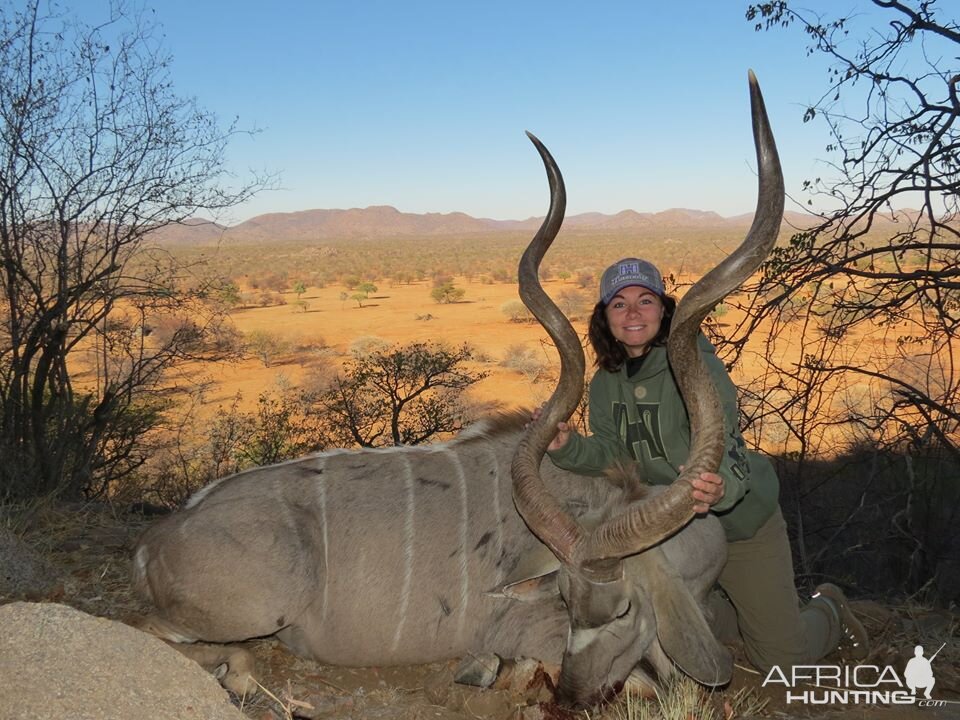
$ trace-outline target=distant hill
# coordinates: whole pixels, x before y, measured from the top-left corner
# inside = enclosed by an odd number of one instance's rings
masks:
[[[163,228],[153,237],[161,243],[204,245],[219,242],[240,244],[282,242],[307,243],[338,239],[413,236],[421,237],[499,232],[535,232],[543,218],[529,218],[525,220],[496,220],[473,217],[460,212],[415,214],[402,212],[391,206],[372,206],[365,208],[339,209],[316,209],[285,213],[267,213],[230,227],[200,220],[190,220],[180,225]],[[752,219],[751,213],[726,219],[714,212],[677,208],[655,213],[640,213],[633,210],[625,210],[613,215],[590,212],[565,218],[564,228],[579,231],[602,230],[612,231],[685,228],[707,228],[728,229],[748,227]],[[784,218],[795,227],[810,224],[809,216],[788,212]]]

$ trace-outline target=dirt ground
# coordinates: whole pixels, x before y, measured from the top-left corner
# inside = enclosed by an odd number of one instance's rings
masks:
[[[552,703],[549,685],[539,673],[528,674],[518,686],[502,690],[480,690],[452,683],[456,660],[424,666],[353,668],[323,666],[291,655],[275,638],[247,643],[257,658],[263,691],[251,700],[236,700],[246,716],[261,720],[292,718],[345,718],[470,720],[478,718],[591,718],[597,720],[659,717],[627,709],[623,702],[586,714],[565,713]],[[933,697],[944,703],[938,707],[842,705],[812,706],[786,703],[783,687],[761,687],[762,677],[750,668],[736,647],[736,674],[727,689],[703,694],[700,702],[713,706],[717,720],[757,717],[790,720],[821,718],[861,720],[944,720],[960,717],[960,613],[908,605],[886,605],[862,600],[854,604],[872,635],[872,651],[865,664],[892,665],[900,675],[917,642],[931,648],[947,642],[934,664],[937,683]],[[128,570],[132,544],[151,520],[106,506],[76,506],[44,510],[19,530],[21,535],[55,565],[60,579],[45,596],[32,599],[62,602],[90,613],[131,623],[148,610],[131,592]],[[828,662],[843,662],[839,656]]]
[[[516,284],[484,284],[458,279],[455,285],[467,291],[461,303],[439,304],[430,298],[432,286],[426,282],[381,287],[359,306],[356,300],[340,300],[344,287],[308,288],[301,298],[308,306],[306,311],[298,310],[294,293],[284,293],[287,305],[235,309],[231,314],[232,323],[246,337],[258,332],[268,333],[289,347],[265,362],[251,355],[241,362],[208,366],[186,367],[182,376],[210,380],[210,388],[203,400],[210,407],[229,404],[238,391],[243,394],[244,406],[253,407],[259,393],[286,385],[300,386],[318,363],[326,361],[338,364],[348,357],[352,344],[371,338],[389,343],[442,342],[450,345],[471,344],[478,357],[471,368],[486,371],[490,375],[470,390],[471,397],[479,402],[509,398],[512,405],[540,403],[548,397],[551,388],[531,382],[531,378],[499,364],[513,345],[531,349],[546,366],[558,364],[546,333],[534,322],[511,322],[501,308],[505,302],[519,301]],[[548,282],[549,291],[577,290],[573,283]],[[581,291],[586,302],[592,301],[592,291]],[[580,331],[583,323],[575,322]]]

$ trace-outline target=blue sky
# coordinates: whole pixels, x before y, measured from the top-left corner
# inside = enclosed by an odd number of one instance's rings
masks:
[[[250,168],[279,172],[281,189],[262,194],[225,218],[232,223],[266,212],[392,205],[405,212],[463,212],[480,217],[519,219],[544,213],[548,194],[541,163],[523,130],[537,134],[553,152],[568,184],[568,214],[592,211],[612,213],[628,208],[647,213],[677,207],[713,210],[727,217],[752,210],[755,197],[754,153],[749,122],[747,70],[752,67],[760,79],[782,156],[789,192],[802,199],[801,180],[827,171],[818,161],[828,140],[823,124],[801,122],[804,107],[824,91],[825,65],[820,57],[807,58],[800,30],[757,33],[743,15],[748,2],[729,0],[566,2],[318,0],[314,2],[190,0],[149,0],[173,58],[172,78],[176,89],[226,120],[238,115],[241,126],[261,129],[256,138],[239,138],[230,146],[229,160],[238,173]],[[858,0],[804,3],[807,7],[845,9],[858,6]],[[105,2],[84,0],[84,17],[94,19]]]

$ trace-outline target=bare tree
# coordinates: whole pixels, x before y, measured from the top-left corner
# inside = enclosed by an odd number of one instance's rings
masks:
[[[259,395],[255,412],[243,411],[243,397],[238,393],[229,405],[219,407],[213,416],[199,413],[202,398],[197,393],[186,403],[180,404],[162,445],[153,452],[148,461],[137,473],[138,482],[124,487],[131,498],[141,500],[145,498],[169,507],[180,506],[201,487],[214,480],[252,467],[271,464],[298,457],[317,448],[313,441],[319,433],[315,420],[305,414],[306,405],[299,390],[265,391]]]
[[[150,22],[121,3],[110,3],[110,16],[93,27],[40,0],[31,0],[18,10],[0,6],[0,323],[0,442],[2,493],[21,497],[59,492],[96,494],[144,461],[138,443],[165,407],[158,389],[165,371],[181,359],[208,355],[207,337],[220,329],[220,314],[203,302],[212,289],[189,281],[182,267],[157,250],[145,250],[151,232],[204,211],[216,212],[244,200],[263,183],[256,179],[235,189],[227,189],[224,150],[237,127],[221,128],[214,116],[174,93],[168,75],[169,61]],[[151,332],[159,316],[179,318],[165,334]],[[82,374],[92,364],[94,378]]]
[[[803,110],[806,122],[822,122],[828,136],[822,177],[807,179],[800,190],[811,207],[825,207],[774,253],[737,303],[746,318],[721,344],[731,363],[744,354],[762,370],[743,386],[745,420],[756,441],[779,445],[784,504],[796,536],[800,572],[812,577],[860,572],[857,581],[868,587],[923,592],[950,601],[960,589],[960,569],[954,532],[960,489],[955,481],[960,454],[960,373],[957,368],[960,313],[960,98],[960,29],[952,5],[934,0],[871,0],[848,14],[821,18],[784,0],[751,4],[746,15],[759,31],[801,29],[808,41],[807,53],[828,60],[823,95]],[[856,467],[842,468],[833,458],[844,451]]]
[[[367,447],[419,444],[461,430],[463,422],[462,392],[488,375],[485,371],[472,372],[463,366],[473,355],[467,345],[453,349],[429,343],[414,343],[404,346],[373,350],[367,354],[356,354],[344,371],[318,399],[330,445]]]
[[[831,138],[826,147],[828,170],[823,177],[806,180],[803,189],[836,209],[814,216],[812,226],[795,234],[787,246],[776,249],[757,285],[748,289],[750,317],[733,341],[741,349],[757,325],[764,321],[788,324],[804,312],[802,343],[819,346],[824,336],[834,348],[846,348],[847,352],[803,352],[795,372],[811,371],[847,385],[866,383],[887,388],[871,408],[858,407],[847,419],[886,444],[935,445],[957,455],[960,424],[960,374],[957,367],[957,333],[960,320],[960,139],[958,85],[960,81],[960,25],[935,1],[871,0],[877,15],[849,15],[826,19],[793,8],[786,0],[751,5],[746,14],[758,30],[799,25],[809,38],[808,54],[822,53],[831,61],[823,95],[805,110],[804,120],[822,119]],[[867,332],[886,341],[869,347],[867,363],[858,337]],[[883,356],[883,348],[896,348]]]

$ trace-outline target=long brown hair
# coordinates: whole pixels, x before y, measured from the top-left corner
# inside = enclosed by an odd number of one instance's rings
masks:
[[[627,360],[627,355],[623,346],[612,334],[605,312],[606,304],[601,301],[595,305],[589,322],[588,337],[595,354],[595,361],[598,366],[610,372],[617,372]],[[677,301],[673,296],[665,295],[660,297],[664,310],[659,331],[651,343],[652,347],[665,345],[669,334],[671,322],[677,306]]]

